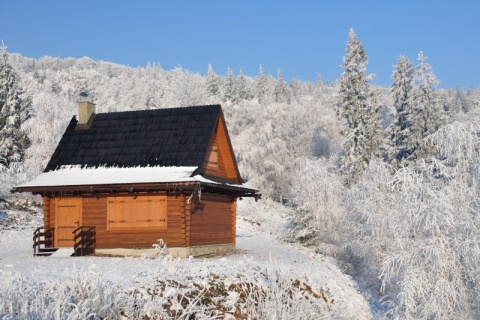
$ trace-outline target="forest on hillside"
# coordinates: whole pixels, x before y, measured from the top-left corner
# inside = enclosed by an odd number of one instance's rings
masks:
[[[315,84],[295,79],[287,83],[279,69],[277,75],[265,74],[261,66],[257,76],[245,76],[240,69],[236,75],[230,69],[218,75],[212,66],[206,66],[206,76],[179,68],[164,70],[159,63],[136,68],[87,58],[30,58],[8,53],[3,47],[0,65],[0,156],[0,197],[5,203],[14,199],[33,199],[31,195],[9,193],[14,185],[31,179],[42,172],[69,122],[76,113],[78,93],[85,90],[92,94],[98,112],[140,110],[221,103],[241,174],[250,185],[260,190],[264,197],[294,208],[296,213],[282,235],[287,239],[304,243],[318,252],[334,256],[357,282],[371,303],[386,317],[399,318],[446,319],[479,317],[480,263],[480,89],[440,89],[432,67],[422,52],[413,61],[403,56],[392,62],[392,86],[387,88],[372,85],[367,70],[368,55],[355,33],[351,30],[343,62],[344,72],[336,83],[324,83],[320,76]]]

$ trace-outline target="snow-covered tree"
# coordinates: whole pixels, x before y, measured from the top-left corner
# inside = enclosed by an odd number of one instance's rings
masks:
[[[256,83],[257,95],[258,102],[259,104],[263,104],[265,102],[267,94],[267,79],[264,73],[264,69],[260,64],[259,70],[259,74],[258,74]]]
[[[400,56],[396,65],[394,66],[395,70],[392,75],[393,83],[390,89],[390,93],[393,101],[393,121],[387,130],[386,153],[387,159],[394,167],[398,167],[403,159],[407,158],[413,151],[413,147],[409,142],[412,126],[412,114],[413,84],[414,70],[412,62],[404,56]]]
[[[238,94],[236,80],[232,70],[229,67],[227,71],[227,76],[225,84],[224,93],[224,100],[228,103],[237,103],[238,101]]]
[[[297,170],[293,176],[294,181],[292,187],[296,205],[296,214],[294,218],[295,226],[291,233],[295,239],[308,245],[316,245],[322,253],[334,254],[341,250],[344,239],[341,234],[349,231],[345,229],[348,225],[345,220],[345,211],[343,205],[344,202],[342,196],[345,192],[345,188],[339,175],[336,166],[336,157],[329,158],[319,158],[315,159],[305,158],[301,158],[297,159]]]
[[[207,96],[212,97],[218,97],[220,92],[219,89],[219,79],[212,66],[209,63],[206,79],[206,88]]]
[[[277,79],[274,90],[274,98],[275,102],[282,103],[287,102],[289,105],[291,101],[291,97],[290,90],[285,82],[283,78],[283,75],[280,69],[278,69],[277,78]]]
[[[449,106],[449,110],[450,112],[461,113],[459,112],[468,113],[472,108],[472,102],[467,98],[467,94],[457,86],[453,95],[452,100]]]
[[[29,118],[31,111],[31,103],[30,99],[24,96],[19,80],[17,75],[8,61],[7,47],[2,43],[0,50],[0,163],[5,166],[9,166],[13,162],[21,162],[24,158],[24,153],[29,144],[29,140],[26,134],[21,130],[21,126],[24,121]]]
[[[419,64],[416,68],[414,79],[414,89],[413,114],[412,119],[413,125],[412,132],[410,136],[410,142],[413,147],[413,154],[410,156],[409,161],[417,161],[430,158],[432,150],[429,146],[424,143],[424,138],[438,130],[443,122],[443,111],[438,100],[436,89],[439,83],[434,74],[431,67],[426,61],[427,59],[421,51],[418,55]]]
[[[247,82],[242,70],[240,69],[238,76],[237,82],[238,94],[240,100],[248,100],[252,99],[252,94],[250,89],[247,84]]]
[[[375,92],[371,89],[369,82],[373,76],[366,73],[366,66],[368,61],[367,56],[362,44],[357,37],[352,28],[349,35],[346,52],[342,66],[345,70],[342,74],[339,81],[340,87],[339,100],[338,104],[339,108],[339,113],[345,120],[345,126],[342,132],[345,137],[343,149],[344,153],[341,160],[341,170],[345,175],[347,184],[351,184],[360,178],[371,159],[379,153],[379,147],[381,139],[380,106],[377,104]]]

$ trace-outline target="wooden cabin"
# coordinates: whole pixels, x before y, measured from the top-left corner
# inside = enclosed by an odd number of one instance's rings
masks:
[[[36,245],[57,248],[73,247],[77,249],[93,244],[97,253],[117,252],[120,247],[128,253],[147,251],[161,239],[165,242],[171,255],[183,257],[223,252],[235,249],[236,225],[236,203],[240,197],[260,197],[258,191],[244,184],[238,169],[222,110],[220,105],[213,105],[166,109],[105,113],[95,114],[95,104],[83,100],[79,105],[79,116],[73,117],[43,173],[33,180],[14,188],[14,192],[31,192],[42,196],[44,208],[44,226],[36,231],[38,237]]]

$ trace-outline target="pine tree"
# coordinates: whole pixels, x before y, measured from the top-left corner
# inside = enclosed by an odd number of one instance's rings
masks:
[[[471,101],[468,100],[465,92],[458,87],[460,86],[457,86],[454,93],[453,100],[450,107],[454,112],[459,113],[459,112],[468,113],[472,107],[471,105]]]
[[[320,74],[317,75],[316,86],[322,87],[323,86],[323,82],[322,78]]]
[[[219,80],[212,66],[209,63],[208,68],[206,80],[206,87],[207,95],[210,97],[218,97],[219,95]]]
[[[264,73],[263,67],[260,64],[259,73],[257,79],[257,85],[256,83],[257,91],[258,104],[263,104],[265,101],[267,97],[267,79]]]
[[[439,111],[437,98],[435,92],[439,82],[436,78],[432,70],[432,68],[426,61],[428,58],[424,56],[423,52],[420,52],[418,56],[419,64],[415,75],[416,87],[417,90],[415,100],[417,107],[417,119],[423,137],[438,130],[440,123],[441,116]]]
[[[421,51],[418,56],[419,63],[416,69],[414,77],[414,95],[412,120],[413,124],[409,142],[413,147],[414,151],[409,158],[409,162],[414,162],[418,159],[426,159],[431,157],[431,148],[424,143],[424,138],[438,130],[442,123],[443,119],[442,111],[436,95],[436,89],[439,83],[434,74],[431,67],[426,61],[427,59]]]
[[[19,82],[18,77],[11,66],[8,62],[8,58],[7,47],[2,43],[0,50],[0,163],[8,167],[10,163],[23,161],[24,157],[24,153],[29,144],[29,140],[26,134],[21,130],[21,126],[24,121],[30,117],[31,111],[31,100],[23,97],[23,92]]]
[[[229,68],[228,67],[227,73],[226,84],[225,82],[224,99],[225,101],[230,103],[234,103],[234,104],[238,102],[238,95],[236,81],[235,77],[231,69]]]
[[[409,142],[412,126],[412,110],[413,88],[413,82],[414,72],[413,63],[404,56],[400,56],[396,65],[394,66],[395,70],[392,75],[393,83],[390,89],[390,93],[393,100],[394,113],[393,114],[393,121],[387,130],[387,159],[394,167],[398,168],[401,162],[409,156],[413,151],[413,147]]]
[[[252,99],[252,94],[250,90],[247,85],[246,79],[244,75],[242,70],[240,69],[237,81],[238,93],[239,99],[244,100],[248,100]]]
[[[291,103],[290,91],[288,87],[283,78],[283,75],[280,69],[278,69],[276,85],[275,84],[274,94],[275,102],[281,103],[286,102],[289,104]]]
[[[343,147],[344,155],[342,156],[340,168],[346,179],[346,184],[351,184],[355,182],[360,178],[371,159],[379,154],[379,147],[381,140],[380,107],[377,102],[375,92],[370,88],[369,81],[373,76],[366,73],[366,66],[368,61],[366,53],[361,43],[356,36],[352,28],[349,35],[346,52],[342,66],[345,70],[340,79],[339,112],[347,124],[342,132],[345,138]]]

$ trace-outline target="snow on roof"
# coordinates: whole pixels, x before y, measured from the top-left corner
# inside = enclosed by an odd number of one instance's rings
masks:
[[[251,190],[255,190],[255,189],[246,183],[241,184],[221,183],[206,178],[200,175],[195,175],[193,178],[197,181],[204,183],[214,184],[233,187],[240,188],[242,188]]]
[[[61,186],[100,185],[123,184],[146,183],[193,182],[191,181],[199,181],[191,176],[198,167],[146,167],[124,168],[109,167],[89,168],[82,168],[78,166],[73,166],[43,173],[31,181],[16,187],[38,187]]]
[[[191,176],[198,167],[145,167],[123,168],[112,167],[84,168],[80,166],[66,166],[54,171],[45,172],[29,182],[16,186],[16,188],[33,187],[85,186],[104,185],[127,184],[169,183],[180,182],[196,182],[207,183],[213,185],[220,185],[252,190],[251,187],[245,184],[237,184],[221,183],[204,177],[200,175]]]

